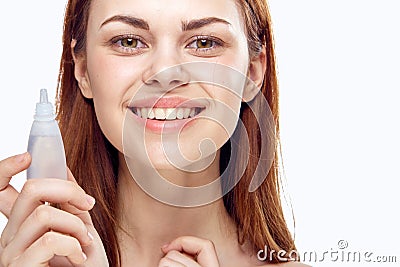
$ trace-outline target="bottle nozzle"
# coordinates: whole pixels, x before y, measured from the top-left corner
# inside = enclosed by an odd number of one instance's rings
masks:
[[[36,110],[35,117],[34,115],[35,120],[45,121],[52,120],[55,118],[52,104],[48,101],[48,97],[47,90],[45,89],[41,89],[40,92],[40,100],[41,101],[36,104]]]
[[[40,92],[40,103],[48,103],[48,97],[47,90],[45,89],[41,89]]]

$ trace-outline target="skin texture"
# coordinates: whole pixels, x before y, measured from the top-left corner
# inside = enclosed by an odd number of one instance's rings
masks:
[[[233,1],[218,1],[214,3],[173,1],[168,3],[161,1],[149,1],[145,5],[138,1],[105,1],[97,0],[93,6],[88,26],[87,43],[87,52],[83,59],[78,56],[75,61],[78,66],[76,72],[82,91],[86,97],[93,98],[97,116],[102,130],[110,142],[121,152],[123,151],[121,139],[124,119],[128,104],[144,83],[153,84],[151,92],[146,93],[145,97],[164,95],[173,82],[186,80],[185,73],[178,73],[155,76],[159,72],[177,64],[198,61],[217,63],[233,67],[242,73],[246,73],[248,68],[248,51],[243,27],[236,7]],[[192,143],[198,144],[204,138],[211,138],[220,147],[229,138],[220,126],[208,120],[199,120],[196,126],[182,133],[180,140],[183,155],[190,159],[198,158],[197,150],[187,144]],[[224,103],[238,113],[242,96],[236,96],[227,90],[217,90],[213,87],[202,84],[181,86],[167,93],[167,97],[178,96],[191,99],[198,98],[214,99]],[[146,134],[146,146],[149,152],[149,156],[157,169],[170,169],[170,163],[165,159],[159,135]],[[213,23],[204,27],[190,31],[182,32],[181,23],[208,17],[215,17],[223,19],[231,24]],[[119,21],[113,21],[103,25],[103,23],[114,16],[125,14],[145,20],[149,26],[149,30],[140,29]],[[224,44],[208,50],[202,49],[196,52],[195,36],[210,35],[222,40]],[[127,34],[140,36],[140,43],[136,49],[128,49],[119,43],[110,44],[110,40],[122,34]],[[141,146],[142,140],[137,140],[133,147]],[[139,155],[136,160],[143,160],[146,155]],[[136,5],[142,5],[140,12],[136,9]],[[197,129],[203,129],[201,136]],[[216,108],[211,105],[210,109]]]
[[[182,208],[165,205],[144,193],[132,178],[124,159],[122,140],[122,129],[130,101],[139,91],[143,84],[152,85],[153,90],[144,95],[162,95],[175,83],[182,84],[167,94],[188,98],[202,98],[223,103],[237,113],[242,99],[250,100],[255,96],[255,91],[245,89],[239,96],[224,90],[219,90],[203,84],[187,85],[184,72],[156,76],[159,72],[177,64],[201,61],[227,65],[248,76],[257,86],[261,86],[265,69],[265,54],[249,58],[243,22],[234,1],[228,0],[179,1],[150,0],[146,1],[126,0],[109,1],[105,0],[94,0],[91,7],[87,34],[87,49],[85,54],[74,55],[75,75],[83,95],[93,101],[100,126],[105,136],[119,151],[120,163],[118,176],[119,218],[123,231],[118,232],[121,248],[122,266],[202,266],[206,267],[229,266],[264,266],[251,253],[248,244],[238,245],[236,226],[225,209],[221,199],[210,204],[194,208]],[[102,243],[93,225],[88,211],[95,205],[95,200],[83,191],[69,172],[68,181],[49,179],[38,179],[27,181],[20,194],[8,184],[11,177],[27,168],[31,160],[29,154],[23,154],[0,161],[0,211],[10,219],[1,237],[1,266],[107,266],[107,260]],[[160,135],[149,132],[144,135],[144,145],[148,151],[148,158],[153,165],[167,179],[177,184],[192,186],[209,182],[219,176],[218,151],[214,151],[216,160],[200,173],[188,173],[177,169],[164,157]],[[199,120],[190,127],[183,130],[179,142],[183,155],[191,160],[200,157],[193,145],[197,146],[203,138],[211,138],[218,149],[229,137],[223,127],[208,120]],[[182,23],[211,17],[226,21],[213,23],[187,31],[182,29]],[[125,22],[108,20],[113,16],[129,15],[145,21],[149,27],[135,27]],[[200,36],[209,41],[215,38],[222,41],[220,46],[213,43],[209,49],[199,48],[195,39]],[[138,153],[131,158],[139,164],[147,164],[146,155]],[[127,38],[136,39],[134,48],[124,46]],[[60,204],[61,209],[43,205],[45,201]],[[219,112],[212,104],[207,107],[211,114]],[[143,140],[133,140],[133,147],[143,145]],[[300,264],[291,263],[286,265],[296,266]],[[71,49],[76,44],[72,40]]]

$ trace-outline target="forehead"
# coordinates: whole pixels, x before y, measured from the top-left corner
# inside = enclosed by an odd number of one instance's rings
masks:
[[[89,18],[89,24],[98,28],[104,21],[113,16],[122,14],[127,15],[132,15],[146,20],[150,26],[150,30],[155,27],[161,24],[165,26],[166,24],[173,25],[178,22],[180,26],[182,21],[186,21],[208,17],[215,17],[223,19],[229,22],[233,28],[242,29],[243,24],[239,9],[235,0],[144,0],[92,0]]]

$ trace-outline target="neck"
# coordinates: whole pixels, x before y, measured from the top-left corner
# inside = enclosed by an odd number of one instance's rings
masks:
[[[123,262],[127,262],[122,266],[130,266],[130,260],[144,263],[140,266],[156,266],[162,255],[160,248],[178,237],[188,235],[208,239],[213,241],[220,257],[225,254],[229,254],[226,249],[238,248],[237,243],[236,226],[224,207],[223,199],[221,198],[209,204],[197,207],[178,207],[165,204],[155,199],[144,192],[132,177],[129,172],[124,160],[122,159],[122,163],[119,169],[118,185],[119,217],[123,231],[119,233]],[[201,176],[208,177],[218,177],[220,169],[214,166],[214,168],[209,168],[200,174]],[[183,175],[192,176],[186,178],[198,181],[202,177],[192,177],[197,174],[186,173]],[[175,177],[179,176],[181,181],[183,173],[176,173]]]

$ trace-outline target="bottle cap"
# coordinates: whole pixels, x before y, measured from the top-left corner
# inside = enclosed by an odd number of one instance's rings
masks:
[[[35,120],[42,121],[47,121],[54,120],[55,116],[52,104],[48,101],[48,97],[47,90],[45,89],[41,89],[40,92],[40,100],[41,101],[36,104],[36,112],[34,118]]]

